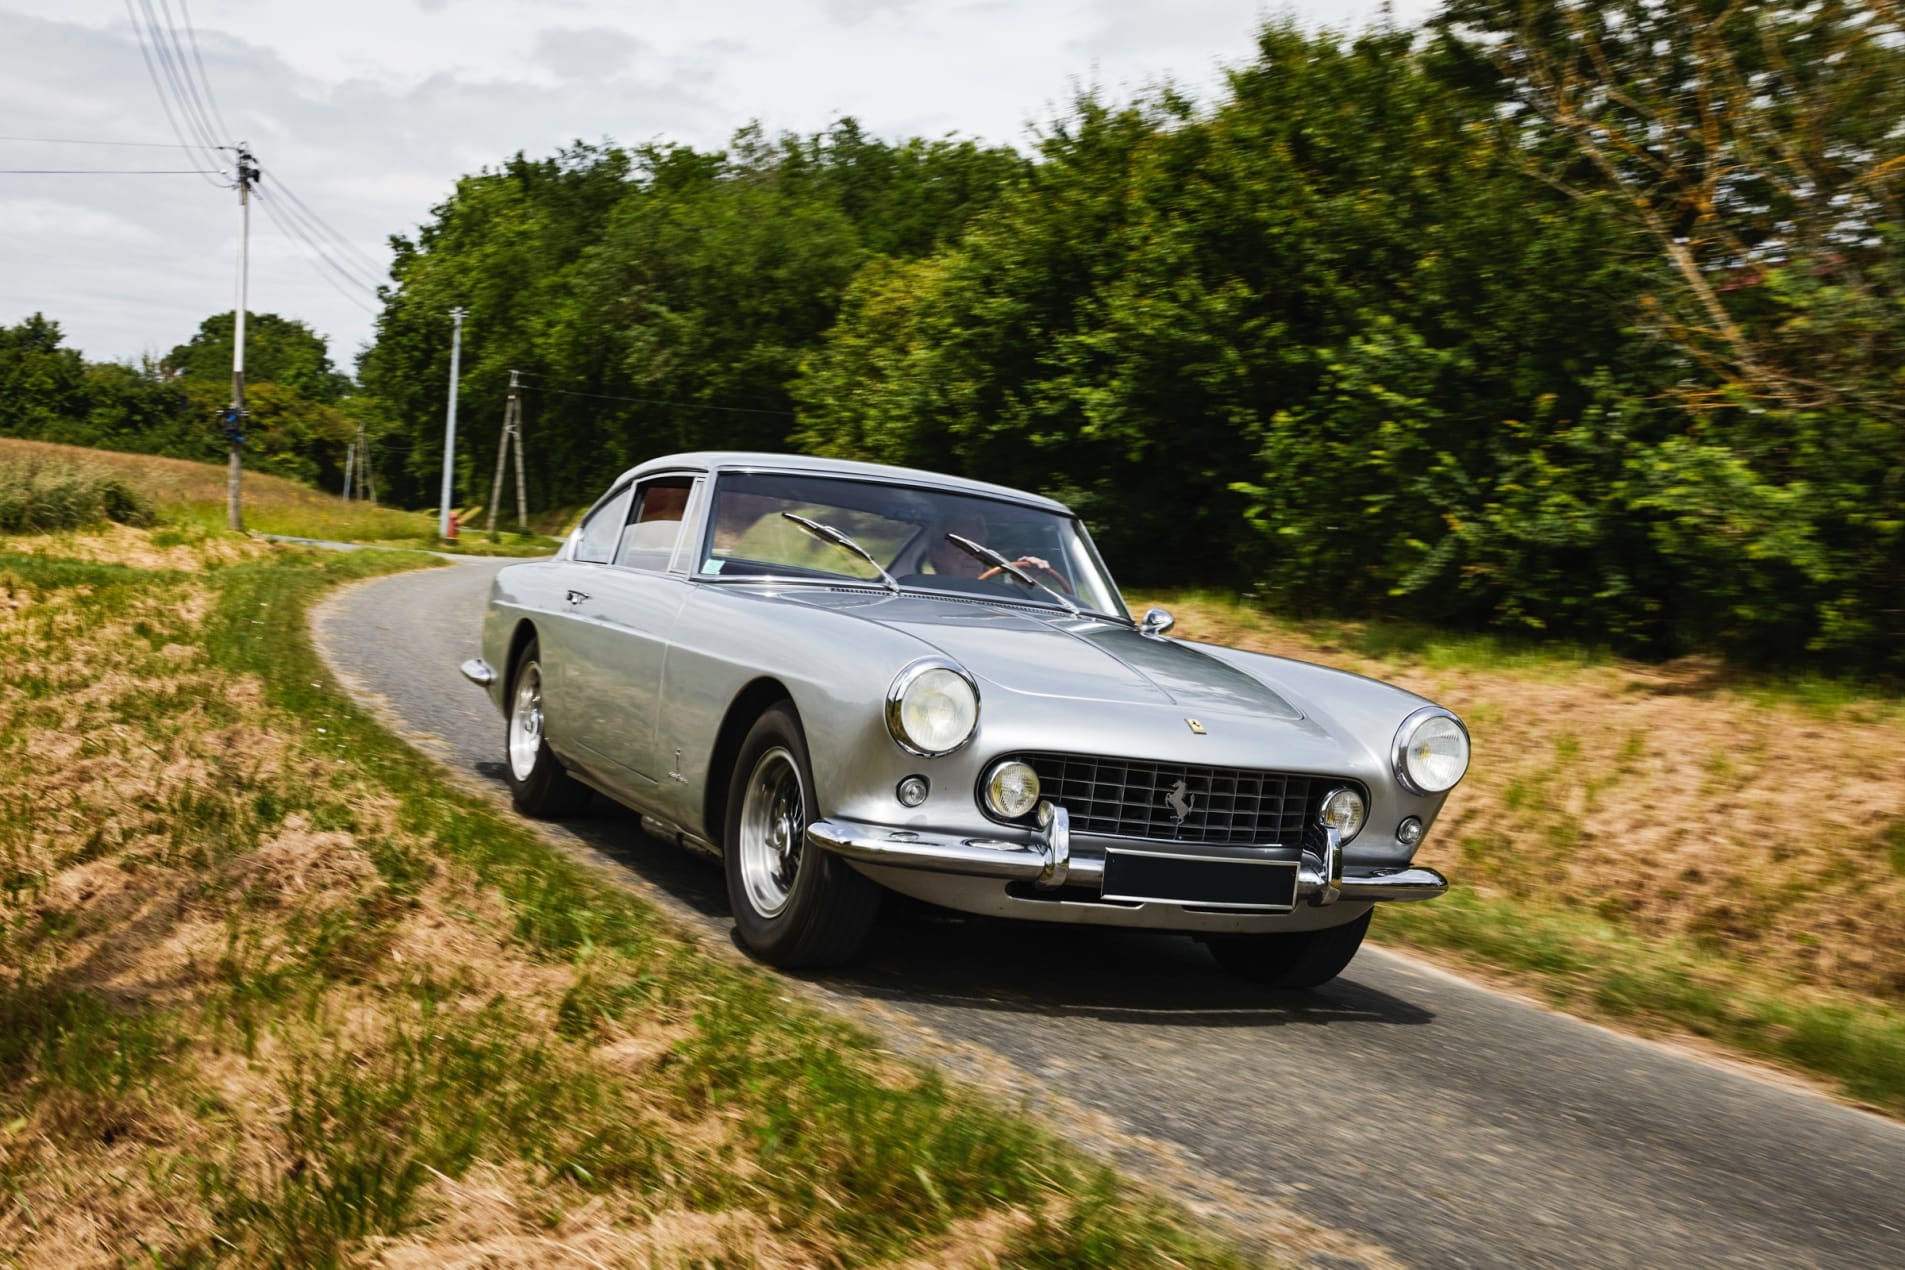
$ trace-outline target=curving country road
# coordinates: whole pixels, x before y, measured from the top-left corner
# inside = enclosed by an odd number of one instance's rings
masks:
[[[1111,1141],[1150,1140],[1240,1197],[1259,1198],[1371,1247],[1295,1250],[1325,1264],[1371,1258],[1421,1266],[1905,1266],[1905,1127],[1763,1078],[1544,1011],[1380,949],[1366,949],[1343,978],[1316,994],[1275,993],[1224,977],[1188,939],[946,917],[912,908],[885,916],[862,963],[810,982],[912,1051],[937,1051],[1055,1097],[1047,1111],[1081,1125],[1108,1125]],[[454,666],[474,654],[487,583],[503,562],[469,562],[367,582],[331,598],[312,622],[322,651],[346,682],[377,698],[413,740],[467,777],[500,787],[501,721]],[[718,867],[642,836],[633,819],[599,800],[597,810],[559,830],[613,860],[685,922],[725,939],[730,926]]]

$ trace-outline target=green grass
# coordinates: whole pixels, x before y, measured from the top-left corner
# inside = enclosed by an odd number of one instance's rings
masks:
[[[154,521],[153,510],[139,493],[111,474],[68,461],[32,456],[0,460],[0,534],[31,534],[60,532],[111,522],[147,526]]]
[[[1293,635],[1312,645],[1320,657],[1350,655],[1396,666],[1415,666],[1431,671],[1505,671],[1559,678],[1585,669],[1625,665],[1647,673],[1647,663],[1620,660],[1608,648],[1569,641],[1493,632],[1467,632],[1390,619],[1358,621],[1285,618],[1232,591],[1185,589],[1147,594],[1148,601],[1202,615],[1230,628],[1269,628]],[[1700,695],[1731,694],[1758,705],[1792,705],[1824,721],[1883,722],[1905,718],[1905,697],[1897,684],[1833,676],[1813,670],[1781,672],[1730,665],[1713,660],[1677,666],[1681,692]]]
[[[198,575],[0,555],[0,581],[29,602],[11,652],[43,685],[37,694],[0,684],[0,725],[85,731],[89,762],[181,766],[196,776],[129,785],[23,759],[0,798],[0,958],[19,973],[0,990],[0,1127],[0,1213],[18,1214],[31,1240],[56,1238],[61,1217],[137,1229],[151,1263],[342,1264],[360,1261],[375,1238],[430,1238],[447,1193],[479,1168],[519,1178],[540,1222],[558,1232],[570,1213],[613,1212],[635,1229],[666,1213],[752,1215],[780,1260],[841,1265],[923,1257],[967,1219],[1015,1214],[994,1238],[1000,1261],[1017,1265],[1241,1265],[1247,1257],[1195,1229],[1190,1218],[1009,1110],[887,1055],[867,1033],[788,999],[781,979],[697,952],[650,905],[443,778],[434,764],[384,731],[334,687],[307,642],[305,612],[330,585],[423,562],[397,552],[282,553]],[[158,948],[188,920],[214,923],[152,998],[121,973],[110,990],[87,979],[95,945],[119,939],[131,953]],[[398,956],[423,921],[506,958],[527,988],[499,992],[480,956]],[[87,860],[138,892],[130,909],[72,907],[74,869]],[[658,1027],[670,1041],[636,1074],[599,1059],[602,1046]],[[290,874],[260,865],[287,835],[331,834]],[[351,858],[368,863],[329,888],[297,880]],[[104,1172],[96,1152],[129,1133],[138,1149]],[[153,1197],[135,1219],[102,1211],[149,1185]],[[54,822],[96,825],[91,840],[55,834]],[[210,597],[203,618],[177,616],[191,593]],[[175,668],[182,639],[203,653],[187,672]]]
[[[1642,939],[1588,913],[1544,907],[1457,889],[1431,904],[1396,906],[1383,911],[1374,929],[1379,941],[1448,953],[1468,962],[1518,973],[1556,1007],[1657,1032],[1683,1031],[1824,1079],[1847,1095],[1895,1115],[1905,1115],[1905,1017],[1893,1006],[1864,998],[1798,991],[1776,978],[1675,941]]]

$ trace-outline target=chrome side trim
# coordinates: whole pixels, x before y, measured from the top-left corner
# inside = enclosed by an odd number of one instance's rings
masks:
[[[462,662],[459,667],[460,672],[470,681],[480,687],[488,688],[497,681],[497,674],[484,660],[473,658]]]

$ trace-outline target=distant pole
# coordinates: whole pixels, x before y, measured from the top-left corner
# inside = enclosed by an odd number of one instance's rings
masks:
[[[342,495],[343,500],[347,502],[352,499],[352,484],[353,470],[356,457],[357,444],[354,438],[347,446],[346,464],[344,469]]]
[[[228,527],[235,532],[243,530],[241,486],[243,430],[245,415],[245,334],[248,297],[249,188],[260,174],[249,151],[241,143],[237,152],[237,180],[241,204],[241,228],[234,324],[233,372],[231,404],[225,421],[229,447],[228,470]]]
[[[446,419],[446,433],[440,507],[439,537],[447,541],[449,537],[449,521],[451,509],[458,383],[460,372],[460,337],[466,310],[460,307],[450,310],[454,325],[452,358],[450,374],[448,407]]]
[[[512,369],[502,431],[500,435],[496,467],[487,517],[486,533],[495,535],[498,512],[512,439],[515,443],[517,500],[519,529],[527,525],[521,437],[521,412],[519,371]]]

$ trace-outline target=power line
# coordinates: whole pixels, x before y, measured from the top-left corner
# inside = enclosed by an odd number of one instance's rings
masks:
[[[193,169],[0,169],[0,174],[25,174],[48,175],[52,174],[143,175],[174,175],[195,174],[204,175],[210,172],[222,174],[221,170]]]
[[[206,73],[196,37],[195,28],[190,16],[187,0],[179,0],[180,11],[184,21],[199,79],[204,88],[206,97],[210,103],[213,115],[222,133],[229,135],[232,131],[226,124],[219,109],[208,74]]]
[[[266,175],[270,176],[278,192],[284,194],[301,214],[308,226],[342,250],[366,277],[380,285],[385,269],[383,265],[327,222],[289,186],[275,170],[264,169]]]
[[[349,260],[340,260],[304,218],[299,215],[292,205],[276,199],[275,191],[267,201],[273,206],[274,220],[288,232],[296,235],[338,277],[367,295],[382,299],[373,275],[364,273],[355,268]]]
[[[134,29],[142,57],[168,123],[176,138],[182,143],[181,148],[191,151],[204,150],[203,146],[192,145],[175,115],[171,100],[167,93],[146,34],[134,5],[134,0],[125,0],[126,8]],[[208,180],[209,184],[219,187],[221,182]],[[215,151],[209,157],[216,163],[217,155]]]
[[[219,139],[206,114],[188,70],[183,63],[182,51],[178,44],[176,27],[172,24],[169,7],[165,11],[165,28],[160,28],[158,11],[151,0],[138,0],[145,15],[159,60],[172,87],[174,98],[198,139],[210,150],[217,151]]]
[[[279,206],[273,198],[266,197],[261,185],[259,203],[269,217],[282,229],[301,240],[314,255],[320,276],[344,298],[373,316],[378,310],[340,284],[338,280],[363,290],[364,284],[341,267],[300,226],[279,214]]]
[[[0,136],[0,142],[123,147],[158,148],[193,150],[199,147],[168,143],[133,141],[116,141],[64,138],[52,138]]]
[[[523,389],[558,394],[568,396],[660,406],[683,409],[731,413],[739,413],[792,418],[797,417],[793,411],[716,405],[643,397],[602,394],[527,384],[522,384]]]

